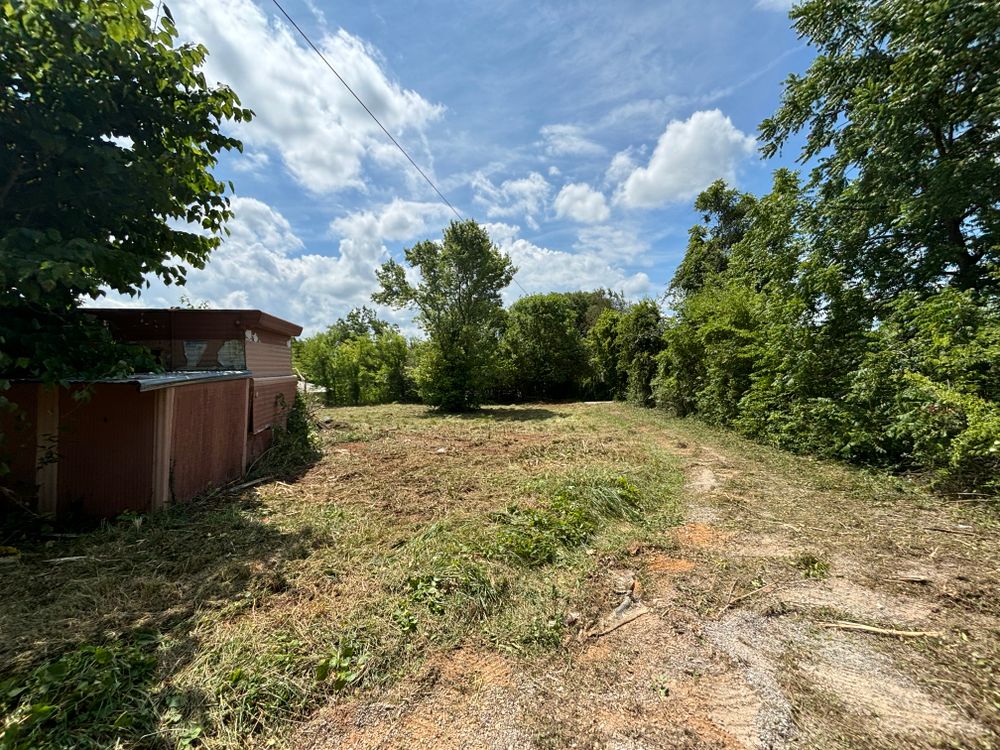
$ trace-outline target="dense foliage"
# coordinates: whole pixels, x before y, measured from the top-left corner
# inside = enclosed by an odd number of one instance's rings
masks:
[[[778,170],[770,194],[756,199],[716,182],[697,199],[704,221],[692,230],[687,253],[671,285],[675,315],[668,323],[653,388],[657,404],[679,415],[693,414],[783,447],[878,465],[928,472],[945,487],[1000,491],[1000,307],[997,296],[1000,199],[1000,18],[992,4],[946,0],[930,4],[901,0],[810,0],[792,10],[797,30],[820,51],[806,75],[789,78],[780,110],[761,126],[765,153],[775,153],[798,130],[808,133],[801,159],[814,167],[804,185],[793,172]]]
[[[168,13],[153,28],[150,0],[30,0],[0,4],[0,130],[4,135],[0,149],[0,376],[38,377],[51,382],[83,374],[98,376],[127,371],[138,351],[114,346],[102,328],[79,312],[81,298],[97,298],[105,288],[134,295],[152,274],[169,283],[183,282],[186,267],[202,268],[230,214],[225,186],[210,173],[219,153],[242,145],[219,130],[225,120],[245,121],[253,115],[226,86],[209,86],[200,69],[208,52],[197,45],[175,45],[176,32]]]
[[[293,352],[296,368],[307,381],[323,389],[324,403],[329,406],[358,405],[411,401],[415,398],[414,385],[407,369],[411,354],[410,346],[396,327],[378,319],[370,309],[362,308],[350,312],[346,318],[340,319],[325,331],[295,343]]]
[[[423,241],[404,251],[406,261],[419,275],[419,280],[411,283],[402,265],[391,259],[377,272],[381,288],[373,297],[374,301],[395,307],[415,309],[417,321],[429,338],[419,350],[413,373],[419,395],[424,402],[447,411],[461,411],[479,406],[494,380],[503,319],[500,293],[511,281],[516,270],[508,257],[495,246],[486,231],[473,220],[452,223],[445,229],[442,243]]]

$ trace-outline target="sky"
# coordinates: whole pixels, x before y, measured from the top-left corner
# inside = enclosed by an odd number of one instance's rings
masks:
[[[806,69],[813,55],[789,26],[787,0],[646,0],[530,2],[522,0],[477,2],[282,0],[283,5],[333,65],[463,216],[477,219],[518,268],[514,283],[503,293],[506,304],[527,293],[608,287],[635,299],[661,296],[684,252],[688,228],[699,220],[691,205],[697,193],[719,177],[746,191],[767,192],[773,169],[794,164],[794,150],[764,162],[755,143],[756,128],[778,105],[784,78]],[[256,115],[252,122],[225,126],[246,148],[222,156],[215,175],[235,184],[229,234],[203,270],[190,269],[185,287],[166,286],[154,279],[138,298],[108,296],[97,305],[176,306],[182,297],[218,308],[257,307],[317,332],[371,298],[377,267],[419,240],[437,239],[454,215],[268,0],[167,0],[181,38],[207,46],[206,78],[229,85]],[[381,309],[379,314],[416,333],[408,313]]]

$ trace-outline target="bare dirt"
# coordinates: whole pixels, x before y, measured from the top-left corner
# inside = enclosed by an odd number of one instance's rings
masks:
[[[1000,748],[1000,606],[998,602],[997,527],[940,500],[872,497],[847,480],[847,470],[815,464],[815,476],[802,476],[803,460],[793,466],[775,452],[742,454],[743,443],[681,433],[679,426],[655,435],[686,466],[685,520],[662,549],[635,548],[624,553],[638,581],[636,598],[649,612],[600,636],[586,621],[571,626],[563,653],[536,661],[464,648],[442,654],[376,698],[349,698],[330,704],[299,730],[292,743],[300,750],[348,748],[579,748],[618,750],[681,748],[713,750]],[[897,637],[823,627],[836,620],[886,628],[937,631],[941,637]],[[609,610],[618,603],[622,561],[609,561],[606,574],[593,580]],[[442,445],[476,466],[483,448],[451,442]],[[412,470],[402,454],[381,456],[390,471]],[[531,459],[532,435],[515,436],[522,461]],[[435,481],[429,468],[416,483]]]

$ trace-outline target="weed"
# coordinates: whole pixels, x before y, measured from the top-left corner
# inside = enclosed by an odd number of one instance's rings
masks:
[[[393,621],[399,629],[401,633],[408,635],[416,632],[418,627],[417,619],[406,606],[400,606],[393,610],[392,617]]]
[[[580,546],[591,538],[598,527],[601,518],[623,518],[635,520],[641,517],[640,494],[637,487],[623,477],[618,477],[611,483],[570,484],[553,498],[546,507],[536,508],[509,507],[506,512],[496,517],[500,525],[496,546],[496,554],[515,560],[530,567],[552,563],[560,549]]]
[[[273,426],[273,443],[248,469],[247,474],[252,478],[268,476],[293,476],[319,459],[321,454],[314,418],[309,412],[306,400],[297,395],[287,413],[285,427]],[[282,402],[279,406],[284,409],[286,405]]]
[[[796,558],[794,562],[795,567],[799,569],[805,578],[821,579],[827,577],[830,568],[829,563],[817,557],[811,553],[803,553]]]
[[[443,580],[436,575],[421,575],[407,578],[406,585],[414,601],[425,604],[432,614],[443,614],[445,610],[444,601],[445,593]]]
[[[116,645],[100,646],[85,645],[38,667],[25,677],[8,679],[0,683],[0,707],[3,713],[3,728],[0,734],[0,749],[19,750],[54,748],[104,748],[126,741],[135,741],[151,732],[156,726],[157,718],[150,694],[150,687],[158,662],[148,649],[134,645]]]
[[[363,654],[358,653],[355,647],[349,644],[341,644],[335,653],[321,660],[316,666],[315,677],[317,682],[323,682],[332,676],[332,685],[335,690],[340,691],[357,683],[361,678],[368,658]]]

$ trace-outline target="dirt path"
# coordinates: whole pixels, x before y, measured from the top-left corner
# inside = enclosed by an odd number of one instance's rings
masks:
[[[585,612],[571,623],[567,654],[536,663],[464,649],[437,657],[375,701],[348,699],[325,708],[295,736],[297,748],[604,748],[611,750],[666,748],[770,749],[775,748],[1000,748],[1000,604],[997,527],[953,505],[900,491],[898,497],[877,497],[858,488],[858,474],[773,452],[744,454],[741,441],[715,438],[697,428],[649,426],[648,438],[684,462],[685,519],[669,543],[650,549],[637,544],[619,558],[602,561],[592,586],[604,597],[604,620]],[[635,599],[625,611],[641,615],[600,636],[627,588]],[[827,626],[839,622],[937,635],[901,637]]]

